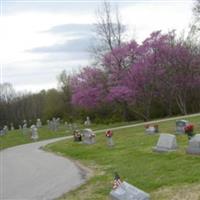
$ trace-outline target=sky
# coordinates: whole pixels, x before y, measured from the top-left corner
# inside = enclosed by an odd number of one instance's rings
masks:
[[[83,67],[91,64],[91,54],[89,50],[92,45],[94,34],[94,24],[96,21],[96,11],[101,5],[103,1],[91,0],[0,0],[0,83],[7,82],[11,83],[16,90],[37,92],[43,89],[56,88],[58,84],[57,77],[64,69],[68,73],[76,73]],[[141,43],[152,31],[160,30],[164,33],[173,29],[177,30],[177,33],[182,33],[188,26],[192,19],[192,14],[193,0],[126,0],[114,0],[109,2],[114,6],[118,6],[122,21],[127,27],[127,33],[130,39],[134,39]]]

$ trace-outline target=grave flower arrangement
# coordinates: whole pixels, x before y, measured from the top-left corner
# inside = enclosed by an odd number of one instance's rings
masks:
[[[190,138],[194,135],[193,131],[194,129],[194,125],[190,124],[186,125],[184,129],[186,134],[187,134],[188,138],[188,139],[192,139]]]

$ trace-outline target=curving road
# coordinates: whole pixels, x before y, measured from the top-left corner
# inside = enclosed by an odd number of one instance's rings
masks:
[[[79,168],[71,161],[63,157],[58,156],[51,153],[46,152],[40,149],[44,145],[61,140],[71,138],[71,136],[65,137],[38,142],[33,143],[14,147],[10,148],[0,151],[0,200],[47,200],[54,199],[71,190],[77,187],[85,181],[85,177],[87,173]],[[199,113],[191,115],[176,117],[165,119],[148,122],[149,123],[154,123],[184,118],[185,117],[199,116]],[[113,128],[110,129],[114,130],[121,129],[132,127],[141,126],[147,123],[140,123],[138,124],[130,125]],[[101,130],[95,131],[96,133],[104,131],[108,129]]]
[[[78,186],[84,182],[85,172],[79,168],[71,161],[63,157],[55,155],[51,153],[45,152],[39,148],[50,143],[64,139],[71,138],[69,137],[63,137],[61,138],[53,139],[24,145],[18,146],[0,151],[0,200],[47,200],[54,199],[58,197],[72,189]]]

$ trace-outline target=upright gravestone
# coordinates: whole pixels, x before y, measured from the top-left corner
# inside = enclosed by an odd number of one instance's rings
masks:
[[[64,123],[65,129],[68,129],[68,122],[66,120]]]
[[[85,126],[90,126],[91,124],[91,122],[89,116],[88,117],[87,115],[86,120],[84,123]]]
[[[184,134],[185,132],[185,127],[190,123],[186,120],[177,120],[176,123],[176,132],[179,134]]]
[[[162,133],[161,135],[160,133],[160,136],[156,146],[154,148],[153,146],[153,151],[162,152],[164,152],[175,151],[177,148],[176,136],[171,134],[166,134]]]
[[[189,145],[187,149],[186,150],[187,153],[190,154],[200,154],[200,134],[197,134],[189,140]]]
[[[4,133],[3,129],[0,129],[0,136],[3,136],[4,134]]]
[[[40,119],[38,117],[36,124],[37,128],[41,128],[42,127],[42,123]]]
[[[8,132],[8,126],[6,124],[3,129],[4,130],[4,134],[7,134]]]
[[[35,141],[39,138],[37,130],[37,127],[34,125],[32,125],[31,128],[31,139]]]
[[[94,144],[95,142],[95,135],[91,129],[85,129],[82,131],[83,139],[83,143],[86,144]]]
[[[114,189],[110,192],[110,196],[112,200],[148,200],[150,199],[150,195],[147,193],[128,183],[124,181],[115,189]]]
[[[14,130],[14,126],[12,122],[10,125],[10,130],[13,131]]]
[[[22,130],[23,128],[23,134],[26,134],[28,132],[27,123],[24,123],[23,126]]]
[[[155,134],[159,132],[158,127],[158,125],[146,125],[145,128],[145,133],[149,135]]]

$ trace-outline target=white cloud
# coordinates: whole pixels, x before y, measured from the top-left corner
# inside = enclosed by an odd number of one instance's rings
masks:
[[[77,3],[63,4],[56,4],[55,8],[51,5],[44,2],[39,10],[41,3],[32,8],[28,4],[20,10],[20,6],[22,7],[22,4],[15,8],[15,12],[9,12],[9,14],[0,18],[0,25],[1,29],[0,34],[0,63],[3,64],[3,80],[10,82],[18,89],[36,90],[44,88],[57,87],[56,75],[60,73],[64,69],[71,71],[76,70],[89,63],[88,56],[83,50],[82,55],[75,52],[74,54],[67,53],[53,54],[52,52],[48,54],[40,53],[34,54],[26,51],[34,48],[55,46],[77,38],[78,32],[75,34],[55,34],[52,32],[46,30],[52,30],[52,28],[68,24],[91,24],[95,22],[95,7],[93,2],[91,7],[89,3],[81,6]],[[192,13],[192,0],[178,1],[146,1],[139,1],[120,2],[119,6],[124,24],[128,24],[130,28],[130,36],[132,32],[136,33],[136,38],[140,41],[149,35],[152,31],[159,30],[167,31],[173,29],[178,29],[179,31],[187,27],[191,19]],[[25,8],[30,8],[27,12]],[[45,11],[41,9],[45,7]]]

